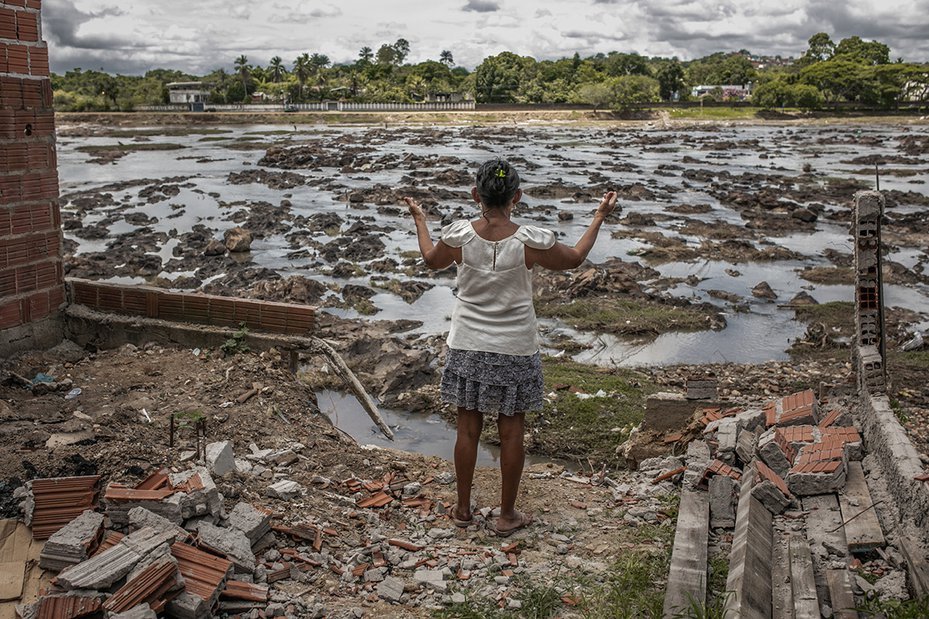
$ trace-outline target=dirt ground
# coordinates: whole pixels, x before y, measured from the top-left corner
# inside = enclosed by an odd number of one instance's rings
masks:
[[[183,471],[182,454],[194,446],[191,428],[180,428],[174,447],[169,445],[169,421],[172,414],[200,412],[207,421],[207,441],[232,440],[236,457],[247,454],[252,443],[263,449],[302,444],[299,461],[281,471],[307,489],[306,496],[287,503],[263,495],[269,480],[236,472],[216,481],[230,510],[240,500],[273,510],[277,524],[318,523],[336,530],[329,551],[343,558],[376,539],[421,537],[426,529],[446,531],[424,552],[444,566],[464,557],[496,554],[504,543],[517,542],[512,585],[500,586],[494,579],[500,573],[476,570],[473,580],[460,581],[460,589],[483,604],[507,606],[530,584],[550,583],[557,573],[568,601],[563,616],[572,616],[572,604],[597,604],[608,568],[619,554],[633,549],[662,558],[669,554],[676,513],[676,488],[667,482],[654,487],[649,481],[658,473],[608,473],[623,492],[559,477],[564,469],[553,464],[536,464],[525,472],[518,506],[535,515],[536,522],[525,532],[503,541],[492,533],[481,516],[469,530],[454,529],[446,514],[454,504],[453,466],[444,460],[389,450],[363,449],[316,412],[314,392],[291,375],[286,362],[275,351],[225,356],[218,350],[196,352],[151,345],[88,353],[68,342],[50,351],[27,354],[0,369],[0,438],[7,447],[0,455],[3,517],[18,516],[11,491],[30,478],[100,473],[106,482],[136,483],[161,466]],[[330,614],[361,607],[395,616],[368,586],[349,584],[323,567],[310,587],[284,581],[279,589],[324,605]],[[353,495],[341,482],[353,478],[382,479],[387,473],[422,484],[421,496],[429,500],[427,509],[393,505],[377,511],[355,509]],[[499,474],[495,469],[478,469],[474,500],[478,509],[489,509],[498,504]],[[37,396],[16,381],[41,372],[55,378],[60,390]],[[404,615],[429,617],[439,605],[429,598],[409,603]],[[628,508],[642,505],[649,521],[624,516]],[[235,400],[254,386],[260,392],[241,404]],[[585,578],[564,575],[581,565]],[[79,396],[66,400],[67,392],[80,387]],[[294,543],[279,537],[280,547]],[[660,593],[662,581],[650,584]]]

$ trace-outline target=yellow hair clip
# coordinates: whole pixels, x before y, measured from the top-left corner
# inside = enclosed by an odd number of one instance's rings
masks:
[[[496,174],[497,177],[505,179],[507,175],[507,174],[503,169],[499,169]]]

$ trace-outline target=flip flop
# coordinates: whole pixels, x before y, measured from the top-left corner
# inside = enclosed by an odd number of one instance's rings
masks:
[[[460,519],[455,516],[455,508],[449,514],[451,519],[456,527],[461,528],[466,528],[474,522],[473,511],[471,516],[466,519]]]
[[[520,523],[513,528],[502,530],[498,528],[495,521],[492,529],[495,534],[500,537],[508,537],[516,532],[525,528],[534,522],[533,516],[522,512],[518,512],[520,515]]]

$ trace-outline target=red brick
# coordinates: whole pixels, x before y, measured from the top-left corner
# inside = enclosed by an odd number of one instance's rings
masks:
[[[22,41],[35,42],[39,41],[38,19],[38,15],[34,13],[21,11],[16,14],[17,38]]]
[[[843,444],[846,443],[856,443],[861,442],[861,437],[857,429],[853,427],[831,427],[823,429],[823,442],[830,441],[837,441]]]
[[[4,0],[4,3],[11,6],[23,7],[27,7],[27,0]]]
[[[19,176],[0,176],[0,205],[7,204],[13,204],[22,200],[21,179]]]
[[[12,268],[7,268],[5,269],[0,269],[0,298],[7,298],[16,295],[16,269]]]
[[[765,415],[766,425],[768,427],[774,426],[777,422],[776,415],[776,405],[772,402],[767,405],[764,410]]]
[[[59,309],[65,302],[65,294],[63,285],[59,285],[49,291],[49,304],[53,311]]]
[[[51,231],[43,234],[14,239],[0,237],[0,268],[22,265],[48,258],[57,258],[60,253],[60,237],[58,231]]]
[[[21,304],[18,300],[0,304],[0,330],[15,327],[23,324],[21,310]]]
[[[754,461],[761,479],[762,480],[767,480],[774,484],[786,497],[791,498],[792,494],[789,490],[784,480],[761,460],[758,459]]]
[[[21,81],[22,89],[22,107],[25,109],[45,109],[49,107],[44,102],[44,98],[43,87],[47,80],[26,79]]]
[[[20,0],[19,1],[25,3],[22,5],[28,8],[37,10],[41,9],[41,0]]]
[[[8,71],[11,73],[29,74],[29,50],[27,46],[11,44],[6,46]]]
[[[29,316],[31,321],[39,320],[45,318],[50,314],[51,308],[49,301],[49,295],[48,291],[43,291],[30,296],[26,301],[29,305]]]
[[[0,38],[9,39],[17,39],[15,11],[5,8],[0,8]]]
[[[30,47],[30,69],[29,73],[34,76],[48,77],[50,73],[48,51],[47,47],[44,46]]]
[[[14,139],[17,137],[16,124],[16,112],[11,109],[0,109],[0,139]]]

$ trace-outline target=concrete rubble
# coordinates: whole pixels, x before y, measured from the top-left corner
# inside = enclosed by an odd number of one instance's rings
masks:
[[[57,572],[84,561],[96,550],[103,532],[104,515],[87,510],[50,537],[46,543],[40,556],[39,564],[41,568]]]

